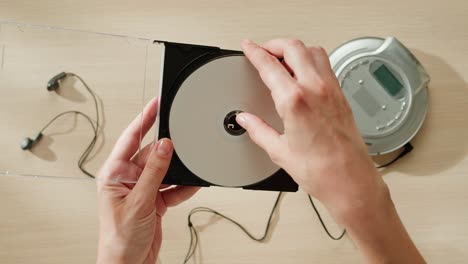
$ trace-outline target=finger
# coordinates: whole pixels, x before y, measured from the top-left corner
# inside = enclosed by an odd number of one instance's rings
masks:
[[[155,98],[149,102],[144,109],[143,112],[138,115],[123,132],[117,141],[111,154],[112,159],[130,160],[132,156],[136,153],[140,145],[140,139],[143,138],[154,123],[156,118],[158,102],[157,98]]]
[[[291,68],[304,91],[306,96],[305,101],[312,105],[316,105],[316,100],[318,97],[325,98],[329,95],[333,97],[338,97],[335,93],[340,92],[335,89],[339,85],[327,85],[325,84],[336,82],[336,77],[330,65],[329,58],[325,50],[321,47],[307,47],[299,40],[277,39],[268,42],[262,46],[274,56],[283,57],[285,61]]]
[[[329,57],[326,51],[323,47],[317,46],[310,46],[312,47],[307,47],[308,52],[311,54],[314,61],[315,63],[316,61],[317,66],[321,66],[327,68],[331,68]]]
[[[156,143],[155,142],[151,142],[151,143],[147,145],[132,158],[133,163],[137,166],[143,169],[144,168],[149,154],[154,147],[154,146]]]
[[[133,183],[137,181],[139,176],[141,175],[142,169],[129,163],[116,160],[108,160],[102,167],[99,172],[97,179],[98,186],[121,186],[132,187]]]
[[[299,83],[306,93],[307,96],[306,101],[311,104],[315,104],[315,100],[316,96],[325,97],[329,94],[328,88],[337,86],[327,86],[323,84],[332,82],[335,78],[334,72],[331,68],[328,56],[325,50],[321,47],[306,47],[300,40],[276,39],[277,40],[272,40],[263,45],[265,49],[275,56],[284,58],[285,62],[291,67]],[[332,96],[337,91],[331,91]]]
[[[246,56],[252,64],[258,71],[263,81],[266,85],[272,92],[275,102],[283,95],[287,94],[288,90],[291,90],[295,88],[296,81],[294,79],[287,70],[278,59],[270,54],[265,50],[254,43],[248,40],[247,40],[242,43],[242,47]]]
[[[300,81],[308,81],[317,74],[315,69],[314,62],[312,58],[312,55],[302,41],[298,40],[282,39],[275,39],[268,42],[261,46],[270,53],[279,58],[283,58],[288,65],[291,69],[296,77]]]
[[[335,74],[331,66],[329,58],[326,50],[321,47],[308,47],[308,50],[312,57],[316,66],[316,69],[323,83],[330,84],[325,87],[327,91],[326,93],[332,95],[330,96],[336,100],[342,101],[344,98],[342,91]],[[315,86],[316,90],[319,88]]]
[[[159,188],[159,190],[163,190],[171,186],[172,185],[165,184],[161,184]],[[126,185],[129,189],[133,189],[135,185],[135,183],[126,183]]]
[[[284,61],[284,58],[281,62],[281,63],[283,66],[284,67],[285,67],[289,74],[294,77],[294,73],[290,66],[288,65],[286,61]]]
[[[191,186],[175,186],[177,187],[171,188],[166,190],[161,193],[167,207],[169,207],[176,206],[185,201],[194,195],[200,188],[201,187]]]
[[[272,157],[272,154],[276,153],[276,151],[279,147],[280,143],[280,134],[276,130],[271,127],[258,117],[252,114],[243,112],[237,115],[236,120],[244,129],[246,129],[252,141],[265,151]]]
[[[168,139],[160,139],[152,150],[148,157],[145,167],[142,172],[140,177],[137,182],[133,190],[135,194],[133,195],[139,196],[141,199],[149,201],[156,199],[156,195],[160,186],[162,181],[166,174],[171,160],[173,149],[172,142]]]
[[[335,75],[331,67],[329,57],[325,49],[321,47],[307,47],[307,49],[313,60],[316,67],[318,73],[323,76],[328,76],[332,75],[334,77]]]

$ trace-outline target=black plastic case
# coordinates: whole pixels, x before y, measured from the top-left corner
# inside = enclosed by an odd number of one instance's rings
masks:
[[[161,41],[156,42],[165,44],[164,57],[163,80],[161,90],[159,121],[159,138],[171,138],[169,127],[169,119],[172,103],[181,85],[188,76],[203,65],[215,59],[226,56],[239,55],[243,56],[242,51],[226,50],[216,47],[177,43]],[[193,173],[186,167],[177,154],[177,149],[175,149],[168,172],[162,184],[178,185],[197,186],[209,187],[214,185],[202,179]],[[293,192],[298,191],[298,186],[290,176],[282,169],[280,169],[268,178],[258,183],[251,185],[241,187],[244,189]]]

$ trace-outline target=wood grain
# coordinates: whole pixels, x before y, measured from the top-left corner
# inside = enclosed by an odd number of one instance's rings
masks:
[[[415,149],[411,154],[383,173],[399,212],[410,233],[429,263],[463,263],[467,260],[468,230],[468,155],[468,116],[468,18],[468,2],[460,0],[444,1],[425,0],[403,1],[321,1],[317,0],[279,1],[256,0],[252,1],[125,1],[121,0],[83,1],[10,1],[0,0],[0,19],[176,41],[198,43],[238,49],[241,39],[248,38],[261,42],[278,37],[300,38],[310,45],[320,45],[331,51],[344,41],[361,36],[395,36],[412,49],[431,75],[429,112],[423,128],[413,141]],[[41,86],[40,64],[29,66],[39,71],[23,73],[24,81],[36,85],[28,89],[30,96],[23,96],[25,91],[9,91],[7,87],[0,87],[2,150],[0,157],[0,171],[12,168],[51,170],[58,176],[68,176],[75,179],[59,179],[0,176],[0,263],[90,263],[95,261],[97,222],[95,183],[81,176],[73,161],[90,133],[84,120],[78,120],[72,132],[51,137],[50,151],[56,156],[56,161],[49,161],[13,148],[23,136],[31,136],[48,116],[72,106],[89,111],[90,98],[80,102],[49,94]],[[268,242],[261,244],[252,242],[232,225],[208,216],[197,216],[194,221],[201,230],[201,247],[197,254],[198,263],[360,263],[359,256],[350,240],[332,241],[326,237],[303,192],[284,196],[274,231]],[[188,247],[189,237],[186,221],[187,211],[196,206],[210,206],[238,219],[257,234],[262,231],[275,197],[273,193],[207,187],[186,203],[169,211],[164,220],[164,241],[160,263],[181,263]],[[129,67],[124,65],[112,71],[120,73],[114,80],[109,76],[99,79],[96,71],[82,69],[102,95],[110,118],[106,126],[105,141],[100,152],[89,165],[90,170],[96,171],[121,131],[140,109],[141,100],[127,87],[111,90],[125,85],[125,75],[130,83],[140,77],[126,71]],[[57,132],[69,129],[74,120],[64,120],[56,126]],[[335,233],[340,231],[321,206],[326,221]],[[75,54],[73,58],[89,59],[87,54]]]

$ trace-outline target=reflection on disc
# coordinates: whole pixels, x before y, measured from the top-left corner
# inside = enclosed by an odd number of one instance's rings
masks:
[[[245,186],[257,183],[269,177],[280,168],[272,163],[267,154],[250,140],[248,134],[241,130],[236,123],[232,123],[232,115],[239,111],[244,111],[258,115],[278,131],[282,131],[281,121],[276,112],[269,90],[263,83],[255,70],[244,56],[236,55],[219,58],[209,62],[192,73],[182,84],[176,95],[171,108],[169,123],[170,134],[173,141],[176,153],[187,168],[202,179],[216,185],[235,187]]]

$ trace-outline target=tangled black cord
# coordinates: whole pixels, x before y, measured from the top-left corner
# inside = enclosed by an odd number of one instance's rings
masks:
[[[210,208],[204,207],[197,207],[191,210],[188,216],[188,225],[190,233],[190,242],[188,250],[183,263],[187,263],[193,256],[198,245],[198,239],[199,241],[198,233],[192,222],[192,216],[197,213],[209,213],[220,217],[230,222],[236,226],[252,240],[258,242],[263,242],[266,238],[270,230],[271,224],[272,219],[278,207],[281,198],[283,193],[279,192],[271,211],[266,225],[265,230],[262,236],[257,238],[241,224],[235,220],[217,211]],[[312,198],[309,194],[308,197],[311,205],[317,216],[324,230],[329,237],[333,240],[339,240],[343,238],[347,232],[345,228],[339,236],[335,236],[331,234],[322,218],[320,213],[314,203]],[[413,150],[413,146],[408,142],[404,147],[403,151],[399,155],[389,162],[382,165],[376,166],[376,168],[383,168],[391,165],[406,155]]]
[[[71,110],[71,111],[62,112],[54,117],[41,129],[39,133],[41,133],[46,129],[54,122],[61,117],[67,115],[72,114],[79,115],[83,117],[88,121],[91,126],[93,130],[93,136],[89,144],[80,157],[77,164],[80,170],[88,176],[94,179],[94,175],[93,175],[87,171],[84,167],[84,163],[94,147],[96,143],[98,135],[97,128],[98,130],[97,125],[95,125],[90,117],[86,114],[80,111]]]
[[[73,73],[67,73],[70,75],[74,77],[80,81],[89,93],[93,99],[95,109],[96,119],[96,126],[93,126],[93,131],[94,135],[90,143],[80,157],[78,161],[78,166],[81,171],[88,176],[92,178],[95,178],[95,176],[89,172],[83,167],[93,149],[97,141],[98,136],[100,127],[100,123],[99,106],[97,96],[95,93],[84,80],[81,76],[78,75]],[[89,115],[87,118],[90,121]]]
[[[194,227],[191,219],[194,214],[202,212],[210,213],[218,216],[230,222],[235,225],[243,231],[248,237],[254,241],[259,242],[263,242],[267,237],[270,230],[272,220],[275,213],[278,207],[281,198],[284,192],[279,192],[268,218],[266,226],[263,235],[260,237],[256,237],[241,224],[235,220],[217,211],[210,208],[204,207],[197,207],[191,210],[188,216],[188,225],[190,232],[190,240],[189,249],[184,260],[184,264],[188,262],[195,252],[196,248],[198,244],[198,233],[195,227]],[[333,236],[329,231],[323,220],[312,199],[309,194],[309,200],[311,204],[319,219],[322,226],[329,237],[334,240],[339,240],[345,235],[346,231],[345,229],[338,237]]]
[[[392,160],[387,163],[386,163],[375,167],[378,168],[383,168],[387,167],[391,165],[409,153],[413,150],[413,147],[411,143],[406,143],[403,147],[403,149],[401,153],[396,157]]]
[[[346,233],[346,229],[343,229],[342,233],[338,236],[333,236],[329,231],[321,216],[321,215],[315,205],[311,196],[309,194],[308,196],[309,200],[320,222],[324,230],[329,237],[333,240],[339,240],[343,238]]]
[[[260,242],[264,241],[268,235],[270,228],[272,219],[278,207],[281,198],[283,193],[279,192],[271,211],[264,232],[262,236],[257,238],[243,226],[243,225],[229,217],[220,213],[217,211],[210,208],[204,207],[197,207],[191,210],[188,216],[188,224],[190,231],[190,242],[189,249],[183,263],[187,263],[190,258],[192,257],[195,252],[196,248],[198,244],[198,235],[197,231],[193,225],[191,219],[192,216],[197,213],[204,212],[210,213],[221,217],[227,220],[235,225],[239,228],[251,239],[255,241]]]
[[[73,110],[60,113],[55,116],[47,123],[43,127],[39,132],[39,134],[45,130],[51,125],[58,119],[63,116],[71,114],[79,115],[85,118],[90,124],[92,128],[93,132],[93,136],[90,142],[86,148],[81,155],[77,163],[78,167],[83,173],[92,178],[95,178],[95,176],[84,168],[84,165],[95,146],[97,141],[98,136],[100,127],[100,119],[98,103],[97,97],[93,90],[89,87],[87,83],[78,75],[73,73],[62,73],[56,76],[63,74],[64,78],[69,75],[74,77],[80,81],[92,97],[94,102],[95,109],[96,115],[96,122],[94,123],[90,116],[80,111]],[[57,82],[61,79],[54,79],[53,77],[52,81]]]

